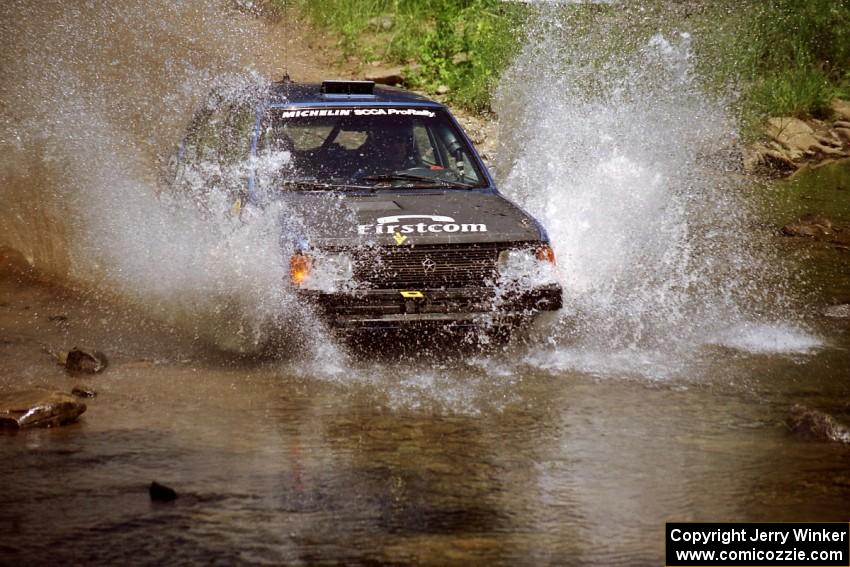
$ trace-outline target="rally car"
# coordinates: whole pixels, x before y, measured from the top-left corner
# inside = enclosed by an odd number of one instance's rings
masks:
[[[288,284],[307,302],[314,304],[333,326],[343,328],[400,328],[423,324],[446,326],[517,325],[538,313],[562,308],[562,289],[557,278],[554,252],[540,223],[502,195],[463,130],[444,105],[410,92],[365,81],[326,81],[320,84],[303,84],[284,80],[263,88],[259,94],[207,106],[195,119],[182,148],[176,181],[179,186],[206,170],[206,187],[228,193],[235,209],[277,201],[282,206]]]

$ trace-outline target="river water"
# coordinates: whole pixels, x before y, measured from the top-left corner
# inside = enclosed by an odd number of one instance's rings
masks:
[[[710,99],[697,86],[688,34],[653,35],[636,53],[599,70],[565,22],[545,13],[496,94],[502,137],[496,168],[504,192],[540,217],[549,229],[567,292],[565,309],[510,345],[452,347],[444,340],[408,334],[355,350],[333,340],[318,321],[303,313],[282,356],[271,360],[250,354],[258,319],[294,307],[286,291],[277,289],[283,271],[273,245],[278,226],[271,212],[243,224],[211,223],[156,197],[156,162],[216,75],[276,72],[281,30],[211,2],[189,9],[179,2],[119,11],[97,6],[13,3],[3,6],[4,72],[2,241],[5,255],[34,266],[46,284],[3,270],[0,289],[0,389],[39,386],[66,389],[82,381],[99,392],[78,424],[0,436],[0,549],[4,563],[164,563],[600,565],[661,564],[665,521],[846,521],[850,498],[850,449],[840,444],[806,442],[790,437],[784,422],[791,404],[802,403],[850,423],[850,324],[818,315],[822,306],[850,301],[848,255],[825,244],[777,237],[776,226],[820,207],[846,223],[847,165],[836,165],[791,182],[761,186],[738,175],[730,150],[736,136],[727,101]],[[109,370],[89,379],[70,377],[43,351],[90,345],[110,355]],[[146,490],[153,479],[173,487],[181,496],[171,504],[151,503]],[[29,46],[49,38],[47,55]]]

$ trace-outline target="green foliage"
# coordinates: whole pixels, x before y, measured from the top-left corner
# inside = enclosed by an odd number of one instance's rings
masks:
[[[411,86],[434,92],[441,85],[449,87],[449,101],[477,112],[486,109],[490,102],[490,90],[522,41],[521,27],[528,9],[525,5],[494,0],[301,0],[300,8],[314,23],[339,35],[338,44],[345,56],[355,55],[367,62],[375,59],[409,65]]]
[[[755,82],[748,93],[747,100],[747,111],[757,117],[764,117],[774,115],[811,115],[822,118],[828,116],[830,101],[839,94],[839,88],[831,82],[825,73],[814,67],[799,67],[771,74]]]
[[[393,2],[386,0],[300,0],[298,3],[302,11],[315,23],[338,34],[339,38],[338,45],[346,56],[358,54],[361,50],[360,36],[369,29],[369,20],[383,13],[392,9]],[[276,0],[276,4],[282,4],[289,0]]]
[[[850,3],[839,0],[761,0],[753,5],[753,35],[758,44],[759,66],[765,69],[799,68],[815,63],[828,74],[846,71],[850,63]]]
[[[832,98],[850,95],[850,4],[847,0],[737,0],[716,2],[698,22],[697,45],[701,72],[713,86],[724,87],[736,82],[741,88],[740,112],[745,136],[757,135],[766,117],[779,115],[826,116]]]
[[[636,48],[630,41],[659,31],[692,30],[700,73],[707,85],[726,92],[732,84],[738,88],[741,120],[746,136],[756,135],[766,117],[775,115],[820,116],[827,114],[830,100],[837,96],[850,97],[850,0],[694,0],[671,11],[670,3],[655,0],[640,4],[640,18],[629,7],[613,9],[607,6],[566,6],[576,33],[592,33],[597,17],[615,17],[618,10],[623,18],[623,33],[596,43],[602,51],[608,46],[626,50]],[[528,4],[495,0],[298,0],[301,11],[318,25],[338,35],[344,56],[357,56],[363,61],[379,60],[409,65],[411,85],[433,93],[440,85],[448,86],[450,102],[476,111],[488,108],[491,89],[523,40],[524,19],[533,9]]]

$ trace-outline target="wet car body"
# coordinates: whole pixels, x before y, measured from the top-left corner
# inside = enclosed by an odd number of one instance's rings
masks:
[[[321,84],[302,84],[285,81],[273,84],[266,95],[256,101],[249,146],[252,163],[279,161],[276,173],[265,180],[255,166],[247,174],[244,193],[236,200],[261,205],[272,199],[282,201],[285,212],[284,250],[289,253],[290,283],[302,299],[316,305],[334,327],[345,329],[380,329],[430,325],[446,327],[514,326],[540,312],[560,309],[562,291],[554,271],[554,256],[541,223],[502,195],[466,135],[444,105],[409,92],[364,81],[327,81]]]

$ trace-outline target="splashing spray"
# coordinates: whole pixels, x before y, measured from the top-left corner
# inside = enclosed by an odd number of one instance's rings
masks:
[[[619,353],[625,353],[616,368],[642,367],[641,361],[689,357],[696,347],[716,341],[729,327],[794,319],[780,285],[783,271],[749,228],[752,221],[736,172],[736,128],[728,110],[729,101],[708,96],[697,81],[689,33],[654,34],[630,53],[619,52],[606,42],[604,23],[597,34],[582,34],[563,9],[547,9],[531,27],[530,40],[502,78],[496,97],[496,110],[501,118],[500,187],[544,222],[555,246],[567,305],[559,321],[543,331],[548,343],[561,345],[542,357],[549,363],[561,357],[586,370],[603,361],[606,368]]]

